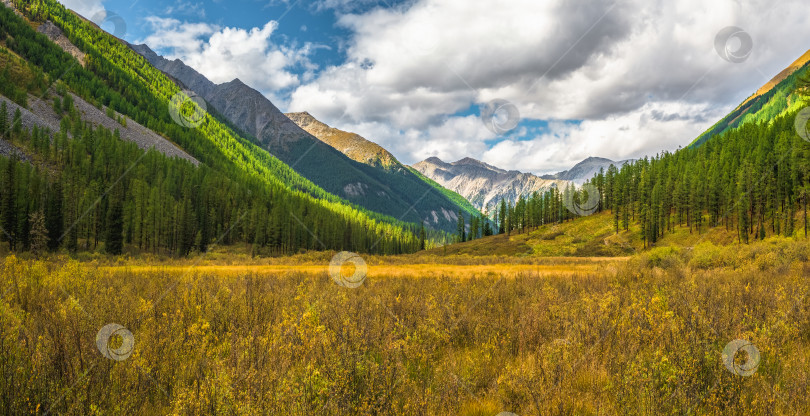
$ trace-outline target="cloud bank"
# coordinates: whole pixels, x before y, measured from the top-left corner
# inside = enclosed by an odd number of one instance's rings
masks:
[[[808,49],[809,27],[804,20],[806,5],[800,0],[701,1],[629,0],[516,0],[498,3],[480,0],[418,0],[391,7],[376,7],[359,12],[346,12],[342,0],[331,0],[317,4],[335,9],[337,26],[351,34],[344,46],[345,60],[339,65],[320,67],[311,58],[314,46],[273,43],[274,23],[248,30],[151,18],[155,33],[146,39],[148,45],[170,51],[218,83],[237,77],[262,91],[288,111],[307,111],[328,124],[358,133],[388,148],[402,161],[412,163],[433,155],[449,160],[471,156],[505,168],[541,172],[565,169],[589,155],[623,159],[674,149],[689,142]],[[478,107],[494,99],[505,99],[517,107],[525,123],[504,137],[496,136],[478,120]],[[750,56],[740,64],[726,61],[714,50],[715,35],[728,25],[744,28],[755,44]],[[544,120],[550,127],[541,131],[530,127],[532,120]]]

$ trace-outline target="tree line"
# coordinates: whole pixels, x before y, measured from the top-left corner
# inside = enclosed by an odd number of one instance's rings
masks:
[[[577,190],[570,186],[561,191],[555,188],[526,197],[521,196],[514,205],[503,200],[494,215],[497,233],[521,232],[547,224],[573,220],[582,214],[569,206],[581,206],[591,199],[589,192],[596,192],[598,204],[588,213],[610,211],[615,232],[630,229],[631,224],[639,225],[644,246],[651,246],[676,227],[687,227],[690,233],[701,233],[712,227],[723,227],[736,232],[738,241],[744,243],[771,235],[793,236],[798,233],[806,238],[808,234],[808,199],[810,195],[810,143],[796,133],[796,113],[790,113],[766,122],[750,123],[711,138],[703,143],[673,152],[666,152],[602,170]]]

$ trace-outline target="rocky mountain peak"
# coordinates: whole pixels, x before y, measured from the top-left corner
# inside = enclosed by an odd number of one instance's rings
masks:
[[[443,186],[458,193],[464,197],[480,210],[494,211],[495,205],[504,199],[513,204],[521,196],[528,196],[535,192],[544,192],[554,186],[563,186],[565,181],[543,179],[532,174],[515,171],[507,171],[472,158],[465,158],[451,164],[446,163],[435,157],[432,157],[413,165],[414,169]]]
[[[395,170],[404,171],[405,169],[389,151],[357,134],[340,130],[332,127],[318,120],[308,112],[289,113],[285,114],[289,119],[305,131],[354,160],[364,164],[389,170]]]

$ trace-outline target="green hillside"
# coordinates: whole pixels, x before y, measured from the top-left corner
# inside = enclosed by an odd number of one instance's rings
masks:
[[[3,204],[0,208],[5,236],[11,248],[30,247],[31,228],[30,213],[50,212],[49,245],[74,248],[76,239],[95,249],[101,241],[122,239],[143,249],[181,254],[219,242],[248,242],[273,252],[292,252],[302,249],[345,249],[391,253],[415,250],[420,245],[415,227],[354,207],[323,191],[266,152],[239,136],[208,113],[197,129],[186,128],[172,122],[168,104],[180,88],[118,40],[51,0],[13,2],[33,23],[26,22],[4,6],[0,7],[2,50],[25,60],[30,83],[15,86],[38,96],[61,101],[64,91],[60,95],[48,86],[61,85],[93,105],[107,107],[165,136],[203,163],[200,168],[150,152],[144,156],[139,148],[111,139],[116,133],[88,127],[66,107],[62,132],[50,142],[42,138],[54,133],[13,128],[3,136],[34,156],[35,165],[3,159]],[[84,67],[32,27],[46,20],[54,22],[78,48],[87,54]],[[42,183],[42,198],[27,193],[28,179]],[[115,209],[123,215],[123,225],[103,215]],[[58,228],[79,235],[59,237]],[[3,72],[14,76],[14,69]],[[73,171],[66,162],[76,164]]]
[[[802,99],[795,94],[800,79],[807,76],[810,69],[810,50],[788,68],[784,70],[726,116],[693,141],[689,146],[699,146],[710,138],[749,123],[755,123],[769,122],[779,116],[800,110],[805,104]]]

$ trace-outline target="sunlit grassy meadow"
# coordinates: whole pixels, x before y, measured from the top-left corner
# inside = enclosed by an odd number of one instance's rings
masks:
[[[703,242],[693,249],[659,248],[624,259],[525,259],[506,265],[499,256],[469,258],[446,264],[419,263],[420,257],[401,258],[369,257],[368,277],[356,290],[339,286],[326,273],[330,253],[229,264],[227,256],[163,262],[124,259],[81,262],[60,257],[42,260],[7,257],[0,266],[3,293],[0,318],[0,406],[5,414],[383,414],[494,415],[506,411],[518,414],[808,414],[810,407],[807,391],[810,374],[810,245],[775,238],[751,245],[722,247]],[[743,376],[728,370],[721,357],[724,347],[735,339],[749,340],[762,355],[753,375]],[[134,347],[116,360],[104,357],[95,339],[99,330],[114,322],[132,332]],[[123,340],[113,335],[106,348],[117,350]]]

